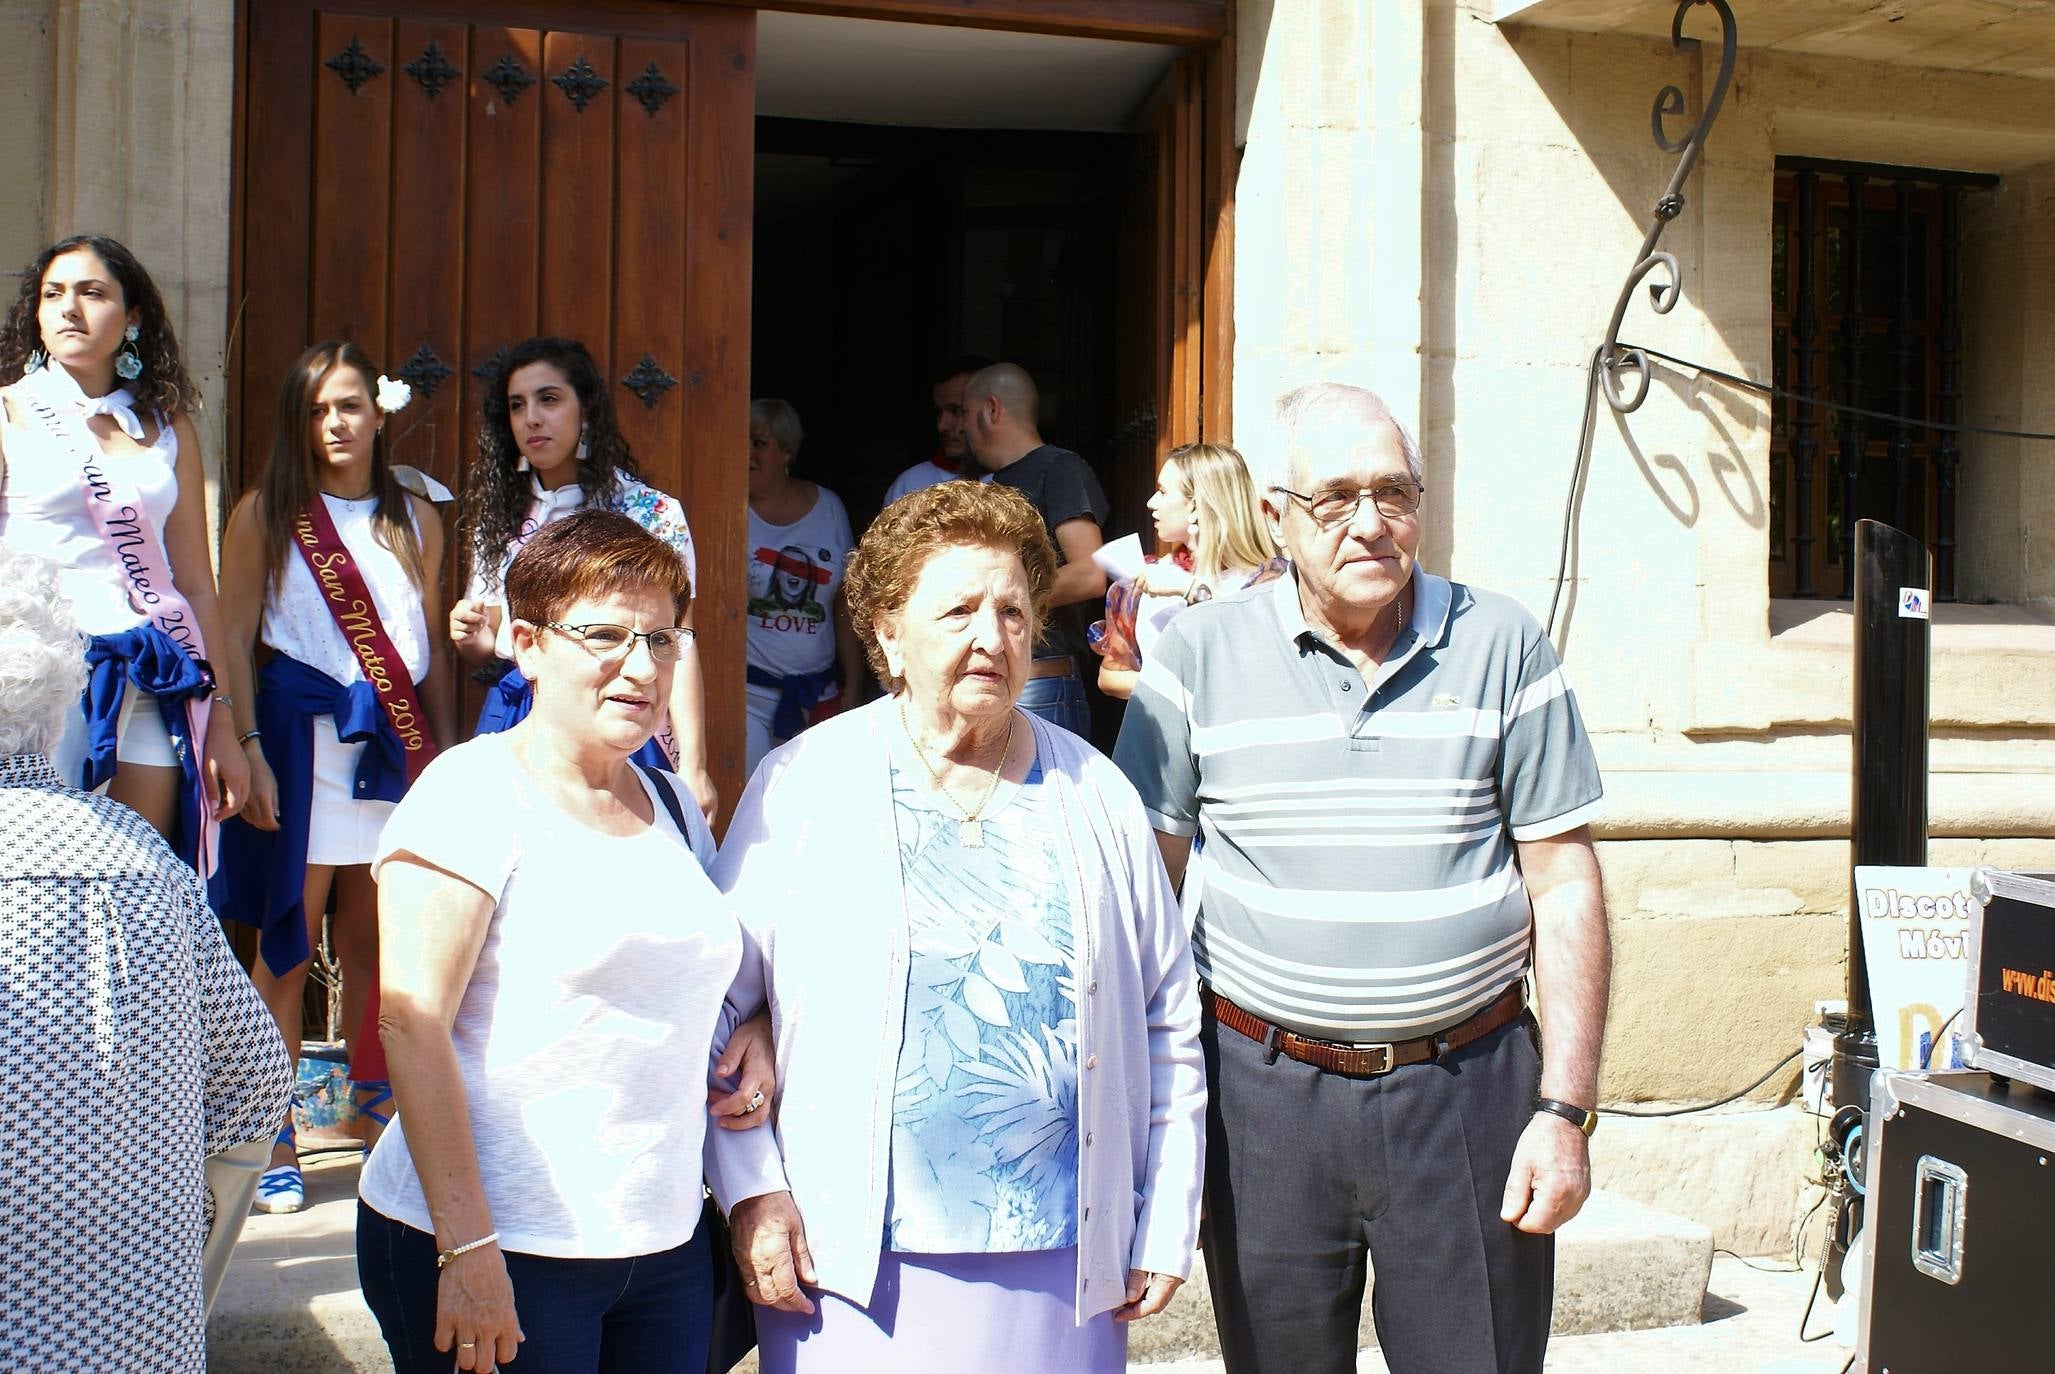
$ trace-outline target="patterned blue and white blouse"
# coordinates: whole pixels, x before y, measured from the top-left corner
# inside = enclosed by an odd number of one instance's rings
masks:
[[[911,952],[905,1032],[898,1064],[891,1146],[886,1245],[895,1252],[990,1253],[1064,1248],[1077,1243],[1078,1036],[1073,914],[1052,798],[1037,759],[1020,790],[984,820],[984,846],[963,846],[957,817],[943,812],[895,763],[892,786]]]

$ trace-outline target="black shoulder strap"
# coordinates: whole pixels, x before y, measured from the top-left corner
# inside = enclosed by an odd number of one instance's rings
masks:
[[[679,834],[689,846],[691,842],[691,833],[687,825],[681,804],[673,789],[659,770],[637,762],[634,766],[648,777],[654,791],[672,820]]]

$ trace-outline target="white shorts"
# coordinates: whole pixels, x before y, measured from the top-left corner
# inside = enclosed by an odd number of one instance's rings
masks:
[[[306,863],[341,866],[369,864],[373,858],[384,826],[396,803],[355,798],[354,777],[366,743],[347,743],[340,741],[332,715],[313,717],[314,760]]]
[[[174,768],[179,766],[156,698],[130,685],[125,693],[117,722],[117,763]],[[87,756],[86,718],[82,708],[66,714],[63,731],[49,755],[65,785],[76,786]]]

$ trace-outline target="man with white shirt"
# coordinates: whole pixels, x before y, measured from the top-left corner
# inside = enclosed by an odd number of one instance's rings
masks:
[[[1357,387],[1316,383],[1279,402],[1284,470],[1264,498],[1267,517],[1292,563],[1291,575],[1190,608],[1168,625],[1145,660],[1114,753],[1147,807],[1193,932],[1209,1080],[1205,1253],[1228,1374],[1353,1372],[1366,1271],[1374,1267],[1379,1347],[1396,1374],[1540,1370],[1550,1325],[1555,1231],[1584,1203],[1611,958],[1589,825],[1602,791],[1592,748],[1553,646],[1531,615],[1510,599],[1447,580],[1418,567],[1423,491],[1418,450],[1380,399]]]
[[[991,360],[967,354],[952,361],[932,384],[937,444],[935,455],[906,469],[890,485],[883,504],[888,505],[914,491],[966,475],[963,468],[969,455],[965,434],[965,387],[972,375],[991,364]]]

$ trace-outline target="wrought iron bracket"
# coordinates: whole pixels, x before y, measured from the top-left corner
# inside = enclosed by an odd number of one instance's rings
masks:
[[[623,385],[636,394],[646,408],[654,408],[662,398],[664,393],[678,384],[676,379],[665,371],[651,353],[645,352],[632,370],[621,379]]]
[[[425,399],[431,399],[442,382],[454,373],[446,366],[425,341],[395,374],[417,389]]]
[[[1659,314],[1667,314],[1681,297],[1682,285],[1676,257],[1658,247],[1663,230],[1685,207],[1683,188],[1697,164],[1732,79],[1737,51],[1737,23],[1727,0],[1679,0],[1672,21],[1672,45],[1680,53],[1697,54],[1703,41],[1683,35],[1684,21],[1694,7],[1705,4],[1717,13],[1722,25],[1720,66],[1702,111],[1683,139],[1674,141],[1667,136],[1665,119],[1684,113],[1686,100],[1680,87],[1668,84],[1658,93],[1650,116],[1654,141],[1663,152],[1681,154],[1667,188],[1656,203],[1636,260],[1619,292],[1599,355],[1600,382],[1609,406],[1619,414],[1631,413],[1645,401],[1650,384],[1649,361],[1643,349],[1619,343],[1619,334],[1637,286],[1660,268],[1665,278],[1648,286],[1652,308]]]

